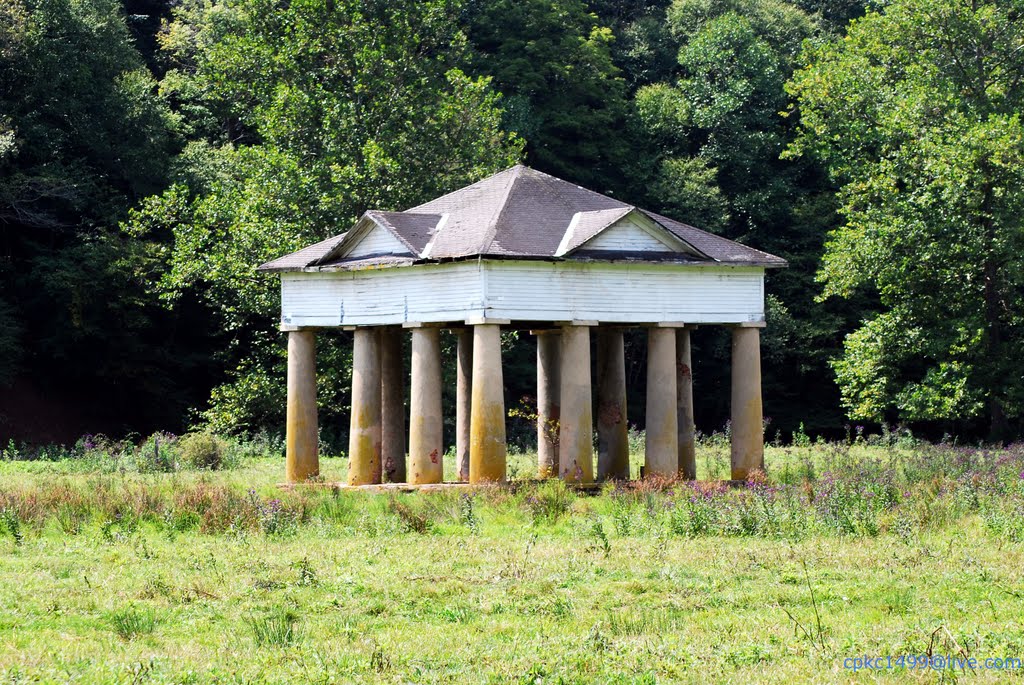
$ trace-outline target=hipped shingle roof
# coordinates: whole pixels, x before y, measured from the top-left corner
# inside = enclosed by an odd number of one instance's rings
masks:
[[[560,244],[567,258],[573,258],[572,247],[582,247],[587,240],[634,210],[675,236],[688,249],[679,252],[677,261],[770,267],[787,267],[784,259],[633,206],[532,169],[519,165],[404,212],[368,211],[360,221],[371,221],[392,232],[410,251],[402,255],[380,255],[404,258],[379,261],[380,266],[406,264],[418,261],[452,260],[483,257],[535,259],[558,259]],[[345,254],[359,237],[353,230],[259,266],[260,271],[291,271],[312,268],[356,268],[367,263],[367,255],[347,259]],[[580,257],[599,258],[593,251],[581,252]],[[643,257],[608,254],[608,259]]]

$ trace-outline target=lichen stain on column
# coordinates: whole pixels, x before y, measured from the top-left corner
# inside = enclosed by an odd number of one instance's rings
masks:
[[[756,470],[763,469],[763,420],[759,339],[759,328],[735,327],[733,331],[732,352],[732,428],[731,454],[732,478],[736,480],[745,480]]]
[[[593,457],[593,428],[592,391],[590,361],[590,335],[588,327],[568,325],[562,328],[560,397],[561,411],[559,442],[559,473],[562,478],[570,482],[590,483],[594,480]]]
[[[288,341],[286,428],[286,478],[288,482],[300,482],[319,475],[318,448],[318,425],[316,395],[315,354],[315,335],[311,330],[289,331]]]
[[[366,328],[356,329],[354,338],[352,384],[352,406],[350,423],[348,484],[353,485],[376,484],[381,482],[382,469],[381,458],[382,439],[381,434],[381,371],[380,338],[375,330]]]
[[[672,328],[649,328],[648,333],[648,357],[645,456],[645,476],[676,477],[679,471],[675,334]]]
[[[609,479],[629,479],[629,452],[627,427],[626,386],[623,330],[615,328],[599,328],[597,340],[597,382],[598,388],[596,429],[598,436],[598,478],[602,480]]]
[[[412,365],[410,403],[410,468],[412,475],[410,482],[414,484],[432,484],[441,483],[443,479],[443,464],[441,455],[443,436],[441,400],[441,358],[439,330],[433,328],[418,328],[413,330],[412,347]]]
[[[561,415],[560,402],[560,338],[557,331],[538,331],[536,335],[537,341],[537,405],[538,461],[538,478],[544,479],[556,476],[559,468],[559,436]]]
[[[504,397],[504,386],[502,374],[500,327],[495,324],[478,324],[474,328],[470,429],[470,483],[501,482],[506,481],[506,464],[507,456]]]
[[[696,479],[696,462],[695,445],[696,431],[694,419],[693,388],[690,329],[677,329],[676,338],[677,373],[677,419],[678,441],[678,466],[681,476],[686,479]]]

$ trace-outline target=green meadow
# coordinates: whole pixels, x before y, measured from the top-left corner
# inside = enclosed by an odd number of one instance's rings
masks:
[[[512,455],[510,471],[520,476],[509,487],[386,495],[336,490],[321,483],[282,490],[283,463],[273,443],[227,443],[214,471],[183,464],[172,436],[160,442],[94,444],[27,455],[9,448],[0,467],[0,681],[7,683],[419,683],[995,682],[1020,681],[1024,670],[984,668],[984,659],[1024,658],[1024,448],[987,449],[897,442],[768,447],[765,475],[739,488],[719,484],[729,461],[724,440],[706,440],[698,448],[701,483],[653,482],[607,485],[596,496],[573,492],[558,482],[530,482],[532,454]],[[901,667],[852,670],[853,658],[906,656]],[[326,456],[321,461],[325,483],[343,480],[346,459]],[[933,669],[945,657],[962,664]]]

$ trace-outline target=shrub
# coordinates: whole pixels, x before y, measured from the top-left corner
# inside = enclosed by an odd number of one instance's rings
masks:
[[[20,546],[24,539],[24,535],[21,529],[21,521],[18,512],[13,508],[8,507],[0,511],[0,529],[4,530],[11,535],[16,545]]]
[[[137,470],[142,473],[155,472],[172,472],[178,469],[179,454],[177,438],[173,434],[157,432],[153,434],[140,445],[135,455],[135,465]]]
[[[182,461],[191,468],[215,470],[221,469],[224,465],[225,455],[227,451],[227,443],[221,438],[209,432],[188,433],[178,441],[178,448]]]
[[[524,498],[523,503],[531,515],[534,523],[555,523],[568,512],[576,498],[575,493],[561,480],[550,480],[538,485]]]

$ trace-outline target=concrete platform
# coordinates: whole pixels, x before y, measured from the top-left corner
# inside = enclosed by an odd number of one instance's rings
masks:
[[[459,491],[471,492],[492,489],[501,489],[513,492],[520,488],[537,486],[551,481],[536,479],[510,481],[499,483],[471,484],[467,482],[449,482],[430,484],[388,483],[359,485],[353,486],[343,482],[327,482],[309,481],[300,484],[290,483],[280,483],[277,487],[283,490],[292,490],[298,487],[353,492],[362,492],[380,494],[416,492]],[[665,479],[660,482],[664,490],[683,483],[719,483],[731,488],[746,487],[747,482],[740,480],[700,481],[686,481]],[[613,481],[584,484],[565,482],[568,488],[586,494],[599,494],[604,487]],[[652,482],[644,480],[615,481],[619,488],[630,489],[640,486],[650,489]]]

